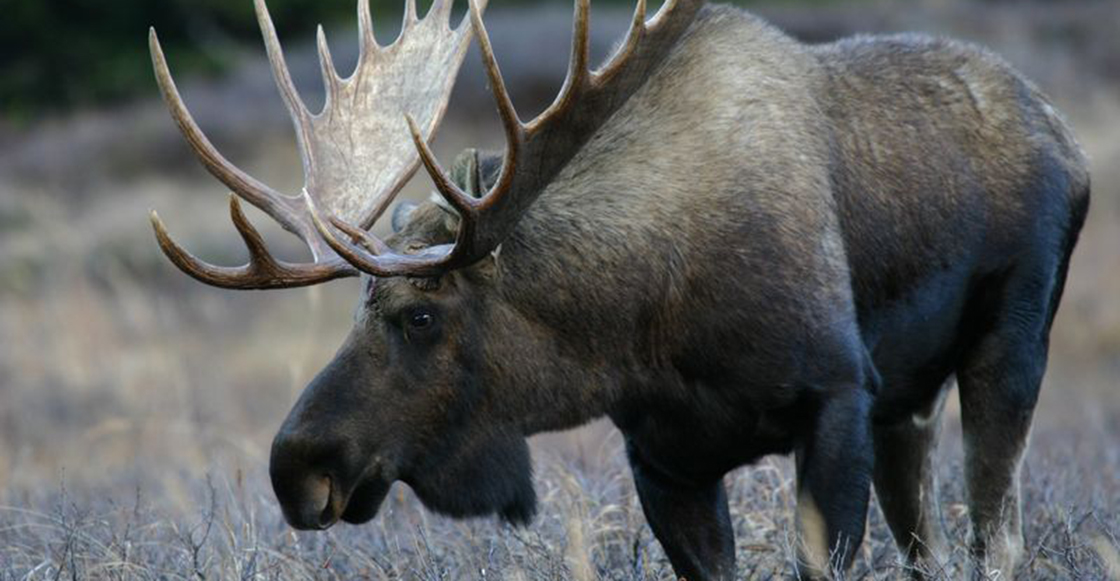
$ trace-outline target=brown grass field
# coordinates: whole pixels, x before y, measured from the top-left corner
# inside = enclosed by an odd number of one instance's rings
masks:
[[[406,487],[398,485],[373,523],[299,534],[286,527],[267,481],[270,439],[301,388],[330,357],[348,328],[356,286],[353,280],[310,289],[238,293],[202,287],[163,260],[150,234],[146,213],[157,208],[179,241],[205,258],[230,265],[244,260],[240,242],[227,221],[223,189],[193,162],[158,101],[154,87],[147,99],[109,110],[78,112],[22,129],[0,125],[0,580],[35,579],[672,579],[671,568],[642,518],[616,431],[604,423],[532,440],[541,513],[530,527],[518,529],[491,520],[453,521],[425,511]],[[882,2],[761,10],[797,34],[818,40],[856,31],[920,30],[947,33],[991,45],[1038,82],[1068,115],[1093,163],[1093,205],[1074,260],[1063,305],[1053,332],[1050,364],[1023,473],[1028,558],[1017,575],[1029,579],[1120,579],[1120,202],[1120,2],[980,4],[930,0],[913,4]],[[183,82],[184,96],[216,143],[251,173],[290,192],[301,182],[292,139],[257,50],[227,80]],[[785,578],[791,573],[793,488],[789,460],[772,457],[727,476],[743,579]],[[568,8],[528,12],[493,9],[487,18],[519,104],[537,103],[558,87],[565,48],[538,66],[530,44],[545,38],[561,47],[570,21]],[[436,149],[444,161],[466,145],[499,145],[472,55]],[[934,578],[956,579],[964,561],[967,514],[961,485],[959,419],[952,405],[942,443],[943,509],[956,550]],[[851,579],[905,579],[907,572],[874,505],[866,540]],[[595,24],[600,54],[620,31],[626,15],[604,11]],[[318,92],[310,51],[293,47],[297,75]],[[293,241],[271,228],[269,237],[291,257],[300,251]],[[423,196],[431,185],[418,177],[405,195]],[[332,37],[338,55],[350,39],[342,30]]]

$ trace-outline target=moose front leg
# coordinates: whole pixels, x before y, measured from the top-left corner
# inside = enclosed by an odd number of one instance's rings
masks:
[[[628,443],[627,451],[641,505],[647,520],[670,560],[677,577],[691,581],[732,580],[735,576],[734,534],[731,524],[726,494],[722,478],[706,484],[694,485],[677,482],[663,476],[641,459],[640,453]]]
[[[798,496],[797,507],[798,551],[798,575],[803,578],[820,578],[848,567],[862,541],[868,507],[874,458],[869,416],[872,400],[871,394],[860,386],[851,386],[846,392],[835,395],[824,402],[820,408],[813,429],[796,448]]]

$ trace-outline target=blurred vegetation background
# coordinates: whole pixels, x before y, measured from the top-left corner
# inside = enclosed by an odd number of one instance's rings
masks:
[[[150,26],[157,28],[164,49],[177,55],[181,71],[214,75],[229,71],[230,56],[259,41],[252,2],[220,0],[42,0],[0,0],[0,110],[10,123],[24,124],[44,115],[69,108],[117,102],[149,87],[151,80],[145,64],[148,57],[144,31]],[[354,6],[349,0],[274,0],[269,6],[280,36],[297,39],[314,31],[313,23],[332,24],[353,16]],[[400,11],[397,1],[371,0],[375,18]],[[563,0],[503,0],[501,5],[564,4]],[[784,4],[835,5],[839,0],[800,0]],[[740,5],[781,4],[774,0],[735,0]],[[595,5],[622,5],[627,0],[598,0]],[[425,9],[432,0],[419,0],[420,9]],[[1008,0],[982,0],[990,4]]]
[[[153,25],[158,31],[165,50],[175,51],[186,70],[216,74],[227,69],[228,54],[259,38],[252,2],[220,0],[48,0],[44,1],[2,0],[0,6],[0,110],[21,121],[47,113],[77,106],[109,103],[130,96],[151,84],[145,31]],[[332,22],[354,12],[352,1],[284,0],[271,3],[270,8],[280,35],[315,30],[305,23]]]
[[[228,71],[231,54],[259,45],[259,34],[252,1],[206,0],[47,0],[43,1],[1,0],[0,9],[0,109],[13,120],[25,122],[45,114],[74,107],[117,102],[151,86],[145,31],[155,26],[165,51],[175,53],[183,73],[219,74]],[[313,33],[315,23],[329,24],[352,18],[356,8],[351,0],[275,0],[268,5],[274,22],[282,38],[297,39]],[[374,19],[400,13],[400,3],[373,0]],[[502,4],[526,4],[548,0],[508,0]],[[419,0],[419,10],[431,5],[431,0]],[[597,4],[618,3],[622,0],[600,0]]]
[[[11,121],[26,122],[42,115],[72,107],[115,102],[148,88],[152,79],[145,64],[148,57],[145,30],[154,25],[166,51],[176,54],[182,71],[216,75],[229,70],[230,55],[259,42],[252,1],[206,0],[0,0],[0,105],[0,109]],[[354,3],[349,0],[274,0],[268,4],[280,36],[294,39],[313,33],[315,23],[331,24],[353,17]],[[400,12],[399,2],[371,0],[375,18]],[[567,4],[561,0],[498,0],[500,5]],[[595,5],[622,5],[626,0],[596,0]],[[837,0],[800,0],[804,4],[828,4]],[[760,4],[759,0],[738,0],[739,4]],[[432,0],[419,0],[421,10],[429,6]]]

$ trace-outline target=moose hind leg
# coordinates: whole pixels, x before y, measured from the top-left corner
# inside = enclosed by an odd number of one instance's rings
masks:
[[[729,581],[735,578],[734,534],[730,519],[727,497],[722,479],[702,485],[687,484],[667,478],[645,463],[632,445],[628,445],[627,450],[639,499],[648,523],[667,554],[677,577],[691,581]]]
[[[937,570],[946,557],[947,542],[941,520],[936,467],[936,451],[941,425],[941,417],[949,387],[944,386],[926,410],[896,424],[874,425],[875,459],[874,481],[877,499],[896,542],[914,568],[912,572],[916,578]]]
[[[965,475],[971,525],[970,546],[976,566],[982,568],[983,575],[991,577],[997,570],[1005,580],[1010,577],[1023,549],[1019,481],[1020,464],[1026,448],[1034,405],[1042,373],[1038,362],[1013,361],[1026,355],[1011,357],[1009,353],[1002,365],[982,364],[961,376],[960,385],[965,452]],[[1046,356],[1038,351],[1027,351],[1038,357]]]
[[[1026,449],[1032,417],[1046,365],[1049,329],[1055,302],[1050,296],[1054,285],[1046,276],[1013,278],[1004,283],[998,306],[988,330],[965,355],[957,371],[964,433],[966,486],[971,524],[970,543],[974,566],[982,568],[978,573],[989,578],[997,574],[1003,579],[1010,578],[1023,550],[1019,478],[1021,461]]]
[[[861,385],[852,385],[842,393],[834,395],[822,403],[810,436],[797,446],[797,526],[799,535],[798,550],[798,575],[803,578],[824,578],[849,566],[863,539],[869,499],[874,455],[870,423],[870,411],[873,395]]]

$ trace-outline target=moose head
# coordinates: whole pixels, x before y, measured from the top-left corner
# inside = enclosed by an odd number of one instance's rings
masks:
[[[626,38],[605,65],[593,71],[589,64],[589,0],[576,0],[571,56],[566,79],[553,104],[531,122],[522,122],[513,106],[482,21],[483,0],[471,1],[469,14],[455,30],[448,27],[453,0],[436,0],[426,18],[417,18],[414,0],[407,0],[401,36],[387,48],[375,43],[367,0],[358,1],[360,56],[355,70],[347,79],[338,76],[321,28],[317,39],[326,99],[321,113],[310,113],[294,87],[264,1],[256,0],[256,11],[279,92],[294,122],[306,180],[300,196],[285,196],[236,168],[215,149],[192,119],[176,89],[154,31],[149,39],[158,84],[177,124],[203,165],[231,190],[230,214],[250,253],[249,264],[232,268],[205,264],[175,243],[153,211],[152,221],[160,247],[177,267],[205,284],[234,289],[271,289],[312,285],[343,277],[362,276],[360,304],[353,329],[336,355],[304,391],[273,441],[270,468],[273,486],[288,521],[297,528],[322,529],[342,520],[357,523],[372,519],[393,481],[406,482],[429,508],[454,516],[496,514],[515,523],[529,520],[535,505],[526,435],[571,426],[602,412],[612,382],[605,371],[609,352],[596,352],[583,336],[574,336],[525,305],[548,297],[527,296],[517,281],[533,272],[508,273],[501,250],[533,203],[628,97],[637,90],[693,20],[701,1],[670,0],[647,22],[644,0],[639,0]],[[507,143],[500,157],[466,151],[446,173],[427,145],[441,120],[472,33],[476,35]],[[239,199],[253,204],[303,240],[314,261],[298,265],[275,259],[241,209]],[[440,198],[414,207],[398,206],[392,235],[382,241],[369,231],[421,163],[431,177]]]

